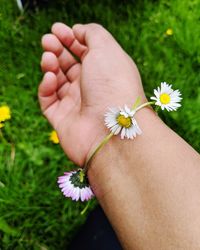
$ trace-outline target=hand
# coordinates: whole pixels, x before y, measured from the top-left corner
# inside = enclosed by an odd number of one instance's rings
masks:
[[[76,25],[71,28],[61,23],[55,23],[52,27],[52,34],[45,34],[42,39],[42,44],[44,51],[41,62],[42,69],[45,74],[39,88],[38,94],[41,108],[45,116],[56,130],[58,134],[62,148],[72,161],[81,166],[83,165],[89,152],[108,132],[104,125],[103,116],[108,107],[119,106],[126,104],[131,107],[139,95],[145,101],[145,96],[143,90],[139,73],[136,66],[132,60],[123,50],[107,30],[98,24]],[[72,52],[78,58],[77,60],[72,56]]]

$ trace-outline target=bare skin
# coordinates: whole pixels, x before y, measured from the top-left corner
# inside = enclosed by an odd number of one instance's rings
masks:
[[[39,98],[42,110],[49,121],[57,131],[61,142],[62,147],[71,160],[81,166],[85,161],[86,156],[94,144],[100,141],[103,136],[108,132],[104,130],[103,119],[103,115],[108,106],[124,105],[125,102],[131,106],[139,95],[144,98],[144,94],[139,73],[134,63],[107,31],[98,25],[94,24],[90,24],[87,32],[81,29],[80,25],[73,26],[73,30],[62,23],[57,23],[52,26],[52,34],[45,35],[42,39],[42,44],[45,51],[42,57],[41,65],[42,69],[45,73],[44,78],[39,88]],[[80,58],[81,64],[74,59],[67,49]]]
[[[193,250],[200,249],[200,180],[200,157],[189,145],[163,123],[152,110],[145,108],[136,113],[136,118],[144,134],[133,140],[121,140],[116,136],[97,154],[92,162],[88,173],[90,183],[99,201],[115,230],[122,244],[125,249],[147,249],[154,250],[183,249]],[[88,154],[108,132],[103,125],[103,115],[107,107],[127,104],[131,106],[137,97],[141,96],[144,102],[145,97],[138,71],[134,63],[113,38],[104,28],[96,24],[76,25],[72,28],[60,23],[55,23],[52,28],[52,33],[44,36],[42,40],[44,51],[41,62],[44,77],[39,87],[39,99],[43,113],[57,131],[64,151],[69,156],[71,160],[82,166]],[[69,51],[76,55],[80,59],[80,63],[74,59]]]

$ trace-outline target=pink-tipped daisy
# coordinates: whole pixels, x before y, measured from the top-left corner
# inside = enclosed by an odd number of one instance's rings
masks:
[[[155,104],[156,105],[160,106],[162,110],[166,109],[168,111],[175,111],[182,105],[178,102],[180,102],[182,98],[181,97],[180,98],[181,94],[179,90],[174,90],[172,89],[172,85],[170,85],[165,82],[161,82],[161,87],[159,87],[156,89],[154,89],[154,95],[156,96],[151,97],[151,99],[156,101]]]
[[[65,197],[68,197],[72,199],[73,200],[77,201],[80,199],[82,202],[91,199],[94,195],[90,187],[86,176],[82,169],[78,169],[78,170],[71,171],[69,172],[65,172],[63,176],[58,177],[58,183],[61,190]]]
[[[108,111],[105,115],[105,124],[111,131],[115,136],[121,132],[121,139],[127,138],[128,139],[133,139],[138,134],[139,136],[142,132],[137,123],[137,122],[134,117],[135,113],[135,110],[130,110],[125,104],[124,108],[109,108],[109,113]]]

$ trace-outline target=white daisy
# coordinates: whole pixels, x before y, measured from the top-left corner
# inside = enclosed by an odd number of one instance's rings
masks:
[[[179,90],[174,90],[172,89],[172,85],[170,85],[165,82],[161,82],[161,87],[158,87],[156,91],[156,89],[154,89],[154,95],[156,96],[151,97],[151,99],[156,101],[155,104],[156,105],[160,106],[162,110],[167,109],[167,111],[171,111],[175,110],[176,111],[179,106],[180,108],[181,104],[178,102],[180,102],[182,98],[181,97],[180,98],[181,94]]]
[[[79,201],[78,200],[80,199],[82,202],[91,199],[94,195],[90,187],[86,176],[82,169],[76,170],[78,171],[65,172],[63,176],[58,177],[58,183],[61,190],[65,197],[69,197],[73,200]]]
[[[125,104],[124,108],[109,108],[109,113],[108,111],[105,115],[105,124],[111,131],[115,136],[121,132],[121,139],[127,138],[128,139],[133,139],[138,133],[138,135],[142,133],[142,132],[137,123],[134,117],[135,111],[136,110],[130,110]]]

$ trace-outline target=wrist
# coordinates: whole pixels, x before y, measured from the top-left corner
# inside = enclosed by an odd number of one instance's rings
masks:
[[[149,147],[149,140],[154,139],[151,138],[153,134],[153,130],[157,129],[157,127],[162,126],[162,122],[158,117],[156,113],[149,107],[145,107],[136,113],[135,117],[143,133],[132,140],[121,140],[119,136],[113,136],[106,145],[103,146],[100,150],[94,157],[91,162],[89,167],[88,174],[89,181],[97,197],[106,194],[110,188],[109,184],[114,172],[117,174],[126,171],[128,175],[128,169],[135,165],[138,161],[142,160],[142,155],[145,153],[146,147]]]

